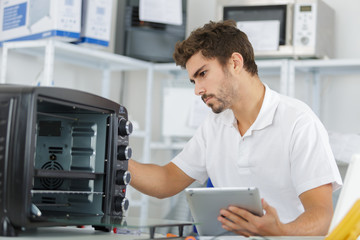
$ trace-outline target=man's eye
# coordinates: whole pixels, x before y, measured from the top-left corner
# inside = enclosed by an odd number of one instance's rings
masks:
[[[190,80],[191,83],[194,84],[195,84],[195,81],[194,80]]]
[[[204,77],[207,71],[202,71],[202,73],[201,71],[199,75],[202,77]]]

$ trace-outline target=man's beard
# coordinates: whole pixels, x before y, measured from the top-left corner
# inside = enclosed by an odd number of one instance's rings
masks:
[[[214,105],[216,104],[211,103],[207,104],[212,110],[213,112],[217,114],[223,112],[226,108],[226,101],[223,100],[217,97],[213,94],[208,94],[210,95],[205,94],[201,97],[203,101],[206,105],[205,100],[206,99],[210,97],[214,100],[218,102],[217,106]]]
[[[217,103],[218,104],[211,103],[207,104],[212,110],[213,112],[217,114],[222,112],[226,109],[227,109],[231,106],[231,102],[233,98],[233,96],[235,96],[234,88],[230,85],[230,73],[225,69],[224,68],[225,79],[224,77],[223,83],[219,90],[217,94],[217,96],[214,94],[203,94],[201,97],[204,103],[205,103],[205,99],[211,97],[213,102],[215,99],[215,103]]]

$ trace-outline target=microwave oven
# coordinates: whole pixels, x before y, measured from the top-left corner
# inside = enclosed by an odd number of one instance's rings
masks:
[[[129,204],[126,195],[126,189],[131,177],[128,171],[128,160],[131,156],[131,149],[129,145],[129,135],[132,131],[132,125],[128,120],[128,115],[125,107],[102,97],[81,91],[54,87],[37,87],[1,84],[0,91],[0,236],[14,236],[26,230],[44,226],[81,225],[92,225],[98,230],[110,231],[115,224],[121,224]]]
[[[201,26],[210,20],[215,21],[231,19],[245,26],[246,23],[257,23],[254,25],[247,25],[251,34],[258,34],[262,42],[266,41],[270,41],[272,32],[279,33],[275,38],[278,42],[274,47],[254,49],[255,58],[329,58],[333,57],[334,43],[334,13],[333,9],[321,0],[188,0],[187,16],[188,20],[187,29],[187,35],[194,29]],[[261,35],[269,22],[275,22],[274,29],[275,31],[270,31],[270,38]],[[197,11],[201,7],[203,11]],[[248,32],[244,32],[249,36]],[[207,8],[205,12],[204,8]]]

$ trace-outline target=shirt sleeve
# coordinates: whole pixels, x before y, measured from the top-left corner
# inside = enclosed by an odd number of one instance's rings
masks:
[[[334,191],[341,187],[342,181],[330,146],[327,132],[321,122],[315,117],[311,116],[311,114],[303,114],[295,124],[291,144],[291,151],[290,155],[291,165],[292,179],[298,195],[306,191],[320,186],[325,184],[332,183]]]
[[[192,178],[196,180],[202,184],[208,179],[208,175],[206,169],[206,150],[205,152],[206,145],[205,138],[204,134],[206,134],[206,123],[200,126],[197,130],[195,134],[188,142],[180,153],[172,159],[172,162],[178,167],[186,174]]]

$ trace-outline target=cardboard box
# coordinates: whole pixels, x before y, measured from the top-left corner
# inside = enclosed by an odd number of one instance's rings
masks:
[[[81,35],[80,39],[74,43],[76,43],[93,47],[105,47],[109,46],[111,27],[112,12],[113,0],[83,0],[82,10]]]
[[[80,37],[81,25],[81,0],[0,0],[0,42],[26,40],[32,40],[52,37],[67,41],[73,41]]]

